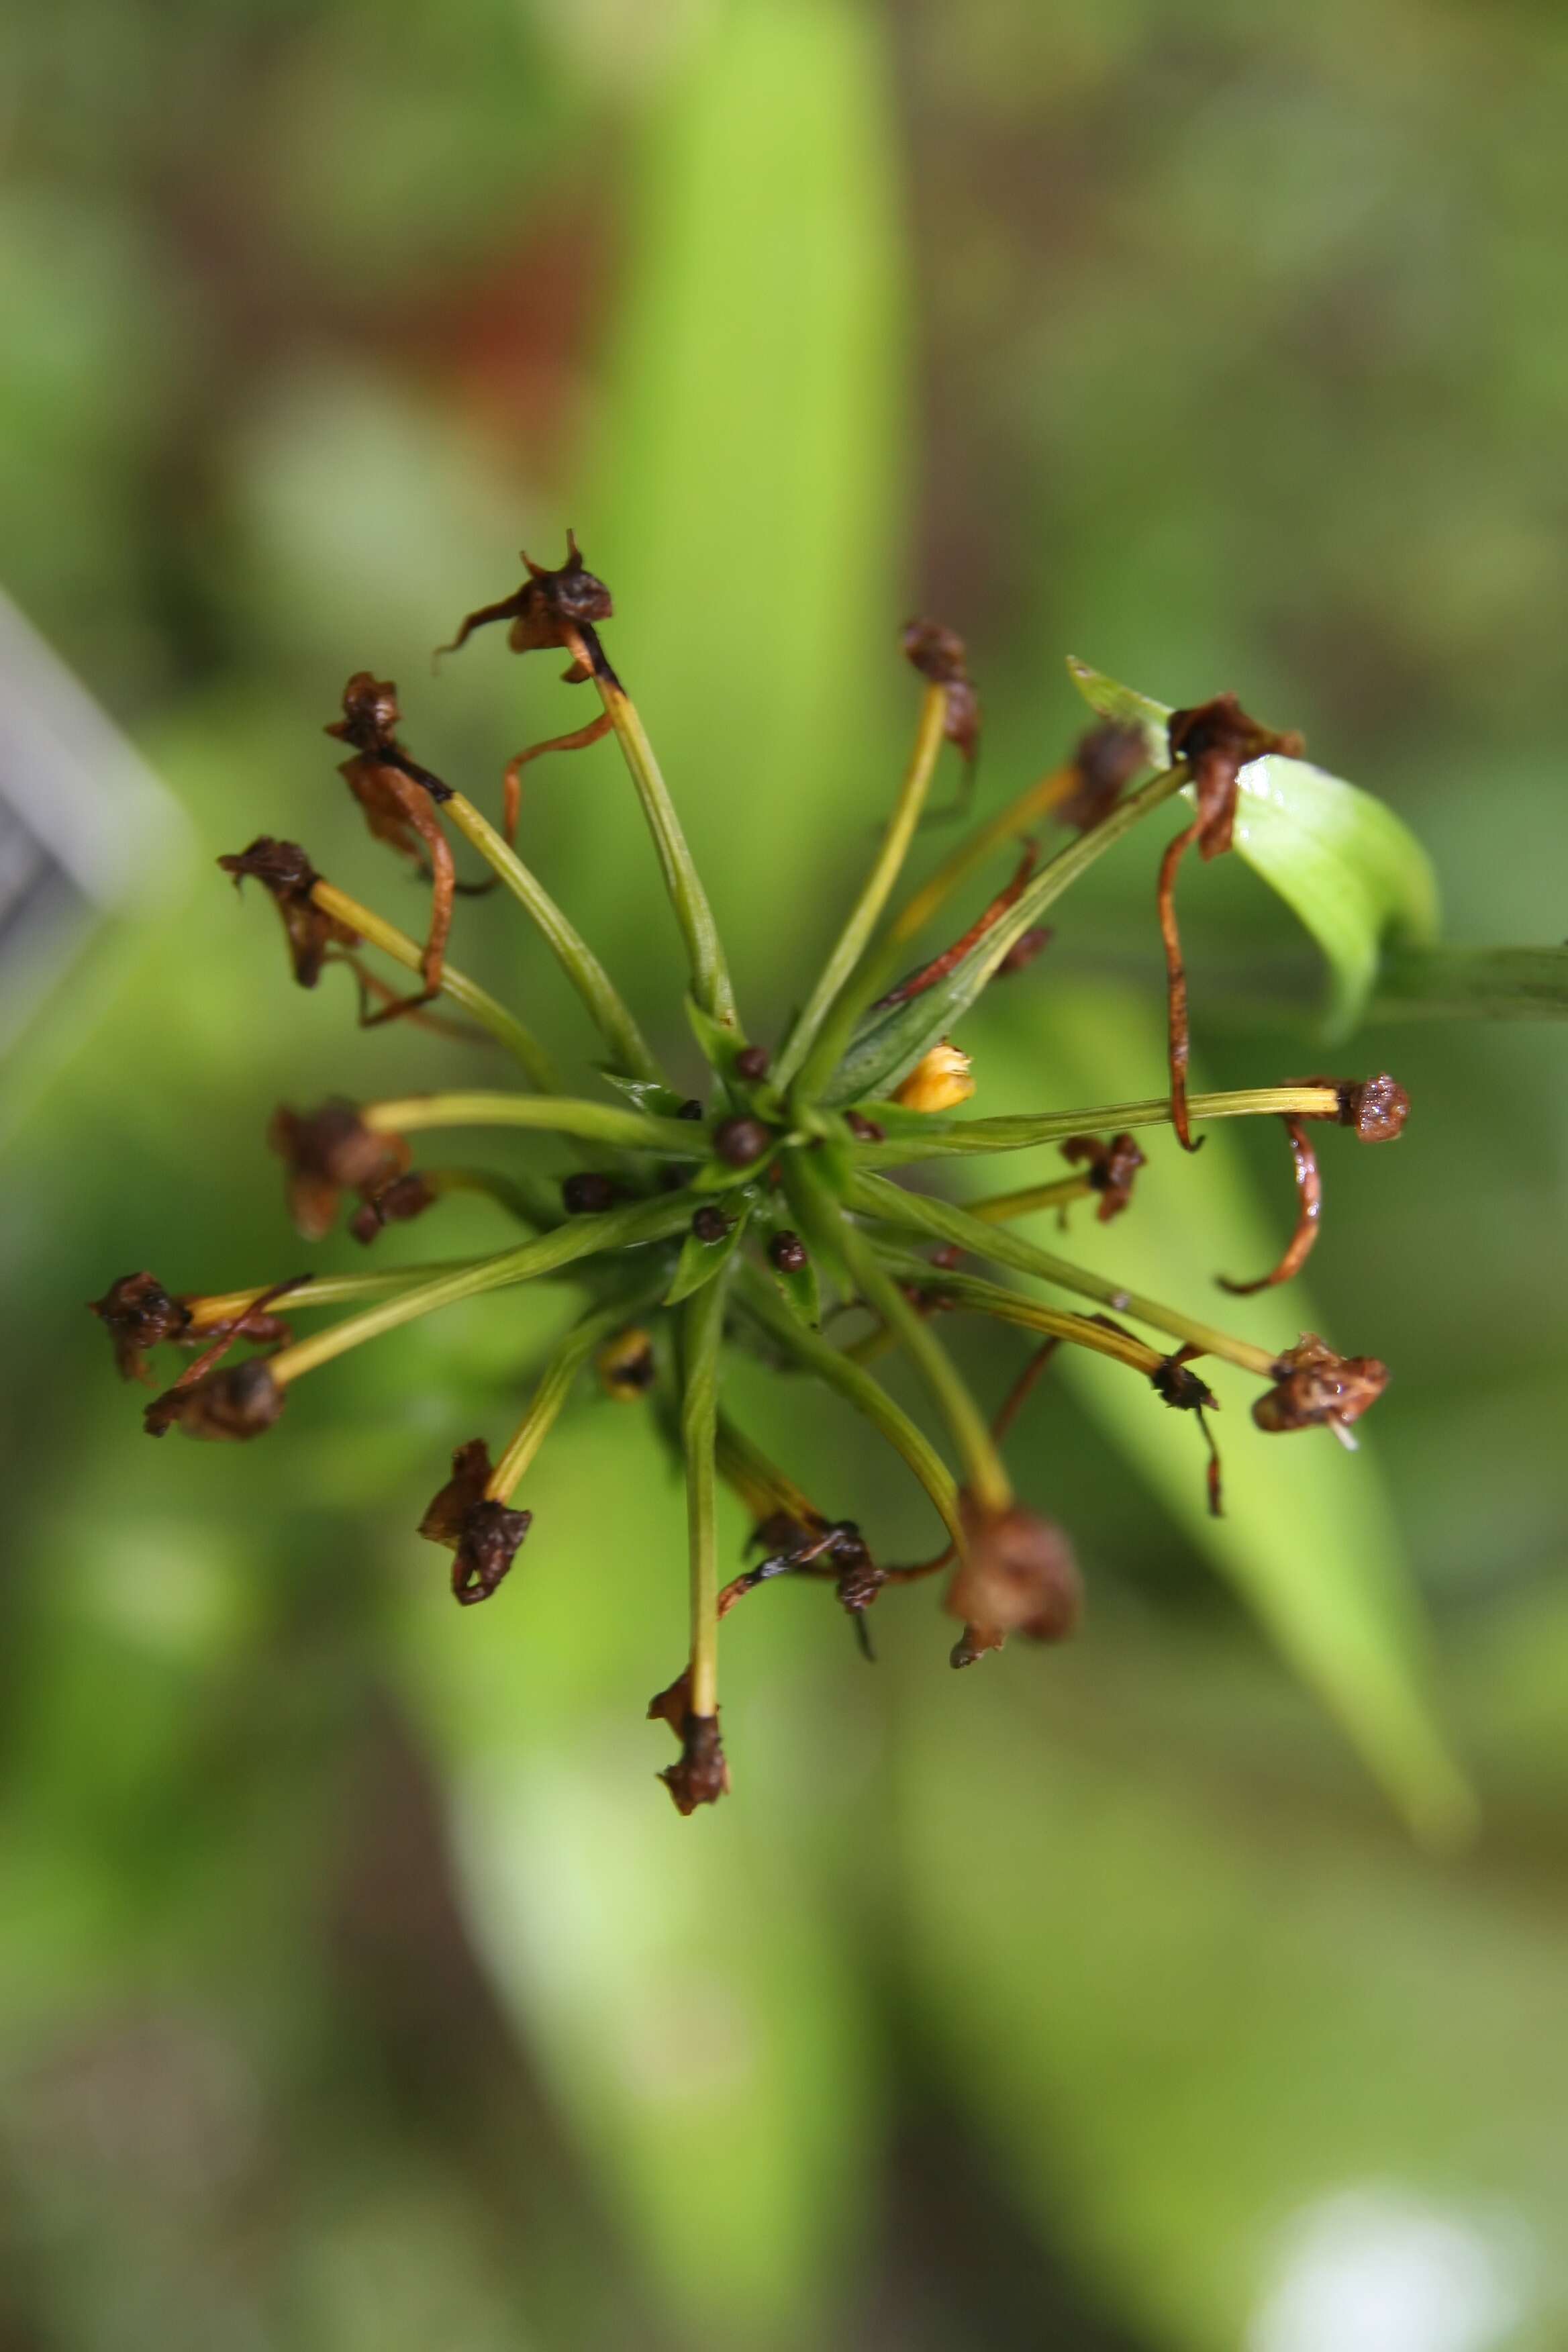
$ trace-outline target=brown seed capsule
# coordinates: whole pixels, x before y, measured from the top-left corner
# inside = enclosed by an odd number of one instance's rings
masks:
[[[766,1049],[759,1045],[749,1045],[737,1054],[734,1062],[735,1072],[742,1079],[754,1083],[766,1076],[770,1065],[770,1056]]]
[[[1369,1143],[1396,1139],[1402,1133],[1410,1108],[1408,1093],[1386,1072],[1361,1083],[1342,1082],[1340,1087],[1340,1123],[1354,1129],[1360,1139]]]
[[[367,1129],[352,1104],[332,1100],[312,1113],[300,1114],[283,1105],[276,1111],[268,1129],[268,1143],[286,1162],[288,1201],[296,1227],[308,1240],[321,1240],[330,1232],[344,1191],[373,1191],[392,1181],[406,1165],[409,1152],[400,1139]]]
[[[930,683],[942,687],[946,695],[945,736],[971,764],[977,755],[982,714],[978,696],[967,672],[965,643],[943,624],[927,619],[914,619],[904,626],[901,641],[905,657]]]
[[[1099,1194],[1098,1221],[1108,1223],[1130,1206],[1135,1175],[1147,1162],[1132,1135],[1121,1131],[1109,1141],[1089,1136],[1074,1136],[1061,1146],[1062,1156],[1071,1164],[1087,1163],[1086,1179],[1091,1191]]]
[[[749,1167],[766,1154],[773,1141],[773,1131],[762,1121],[748,1115],[742,1114],[725,1119],[713,1130],[713,1148],[720,1159],[734,1168]]]
[[[168,1293],[153,1274],[142,1271],[116,1279],[100,1300],[89,1303],[90,1311],[104,1324],[110,1337],[117,1369],[122,1380],[151,1380],[146,1352],[156,1345],[181,1339],[192,1321],[189,1308]]]
[[[369,1195],[347,1223],[350,1234],[363,1244],[372,1243],[385,1224],[415,1220],[434,1205],[437,1198],[424,1175],[412,1170]]]
[[[999,1509],[986,1507],[967,1491],[960,1497],[966,1553],[944,1597],[944,1609],[965,1622],[968,1656],[954,1655],[953,1664],[965,1664],[986,1649],[999,1647],[1008,1633],[1016,1632],[1046,1643],[1064,1640],[1076,1629],[1082,1610],[1082,1586],[1070,1542],[1061,1527],[1016,1503]]]
[[[604,1213],[613,1207],[620,1196],[619,1188],[612,1178],[598,1171],[577,1171],[563,1180],[561,1190],[563,1206],[568,1215]]]
[[[1318,1425],[1329,1425],[1343,1442],[1353,1444],[1348,1430],[1381,1396],[1390,1376],[1388,1367],[1375,1358],[1341,1358],[1314,1333],[1304,1333],[1295,1349],[1285,1352],[1275,1363],[1276,1384],[1255,1401],[1251,1415],[1258,1427],[1274,1434]]]
[[[693,1213],[690,1229],[694,1237],[701,1243],[711,1244],[723,1241],[731,1229],[731,1221],[722,1211],[711,1204],[703,1204]]]
[[[455,1551],[451,1590],[460,1605],[471,1605],[489,1598],[504,1579],[531,1525],[531,1513],[511,1509],[485,1493],[492,1471],[485,1440],[479,1437],[457,1448],[452,1456],[452,1476],[431,1501],[419,1525],[419,1534]]]
[[[169,1426],[176,1426],[188,1437],[216,1441],[245,1441],[265,1433],[278,1421],[286,1402],[286,1391],[278,1386],[265,1359],[258,1357],[215,1371],[186,1388],[173,1388],[148,1406],[143,1421],[149,1433],[161,1436]]]
[[[780,1229],[768,1243],[768,1255],[773,1265],[781,1273],[793,1275],[804,1271],[809,1262],[806,1248],[796,1233],[790,1229]]]

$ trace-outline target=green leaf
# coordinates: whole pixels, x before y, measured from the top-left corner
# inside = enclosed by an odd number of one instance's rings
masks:
[[[1226,1517],[1211,1519],[1188,1418],[1152,1404],[1146,1386],[1114,1364],[1073,1349],[1063,1352],[1062,1375],[1219,1572],[1233,1583],[1290,1662],[1334,1715],[1415,1828],[1439,1841],[1467,1825],[1472,1800],[1436,1724],[1428,1690],[1426,1637],[1400,1536],[1377,1465],[1377,1417],[1363,1424],[1361,1451],[1348,1455],[1322,1431],[1268,1437],[1253,1427],[1248,1412],[1258,1383],[1219,1363],[1202,1366],[1225,1406],[1215,1425],[1225,1461]],[[1260,1215],[1233,1144],[1216,1130],[1196,1164],[1184,1161],[1173,1139],[1152,1139],[1133,1212],[1107,1228],[1082,1217],[1074,1223],[1071,1255],[1128,1286],[1204,1313],[1215,1274],[1246,1275],[1276,1257],[1290,1211],[1288,1174],[1281,1165],[1279,1202],[1267,1219]],[[1130,1000],[1085,990],[1057,1000],[1049,1036],[1016,1044],[999,1035],[987,1044],[988,1083],[1022,1099],[1117,1090],[1144,1071],[1159,1047],[1150,1022]],[[1218,1321],[1269,1348],[1291,1345],[1303,1328],[1322,1328],[1302,1280],[1280,1292],[1227,1303]],[[1376,1352],[1376,1324],[1337,1336],[1346,1349]],[[1332,1214],[1334,1153],[1326,1149],[1325,1188]],[[968,1195],[984,1190],[964,1162]],[[1379,1411],[1398,1410],[1396,1387]]]
[[[694,1233],[687,1234],[673,1277],[662,1301],[666,1307],[672,1307],[704,1286],[728,1264],[742,1237],[752,1205],[742,1194],[733,1194],[717,1202],[731,1220],[729,1230],[720,1241],[705,1242]]]
[[[605,1083],[648,1114],[663,1117],[677,1117],[687,1098],[663,1082],[630,1078],[606,1066],[599,1065],[596,1073]]]
[[[1322,1027],[1330,1041],[1347,1034],[1363,1017],[1376,983],[1383,944],[1395,939],[1426,945],[1436,937],[1438,916],[1436,879],[1423,846],[1385,803],[1305,761],[1270,755],[1242,769],[1235,838],[1237,851],[1287,903],[1317,942],[1329,964],[1330,989]],[[1167,758],[1165,725],[1171,709],[1069,657],[1068,673],[1087,702],[1101,716],[1142,730],[1151,764],[1162,765]]]

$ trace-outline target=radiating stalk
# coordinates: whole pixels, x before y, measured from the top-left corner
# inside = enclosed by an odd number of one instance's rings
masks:
[[[442,804],[444,813],[467,837],[532,919],[601,1032],[624,1075],[645,1081],[659,1082],[663,1075],[636,1021],[592,950],[527,866],[466,795],[455,793]]]
[[[729,1282],[723,1271],[688,1299],[680,1311],[682,1381],[681,1428],[688,1505],[690,1591],[689,1711],[699,1718],[712,1718],[718,1707],[718,1591],[715,1449],[721,1354]]]
[[[576,1098],[475,1091],[433,1094],[370,1104],[360,1108],[361,1122],[374,1133],[404,1133],[461,1126],[513,1126],[558,1133],[658,1156],[691,1160],[701,1156],[707,1141],[700,1125]]]
[[[967,1483],[978,1502],[989,1511],[1005,1510],[1014,1499],[1010,1479],[984,1417],[932,1328],[881,1266],[868,1238],[847,1222],[844,1226],[844,1252],[863,1301],[905,1346],[949,1429],[964,1466]]]
[[[914,1252],[878,1245],[879,1259],[898,1282],[909,1282],[939,1293],[945,1304],[1083,1347],[1152,1378],[1165,1360],[1161,1351],[1132,1335],[1114,1329],[1086,1316],[1052,1307],[984,1279],[934,1267]]]
[[[1125,1314],[1266,1379],[1273,1377],[1275,1353],[1192,1318],[1043,1250],[1021,1236],[984,1222],[951,1203],[911,1193],[879,1177],[860,1175],[853,1179],[848,1205],[868,1215],[910,1230],[932,1234],[971,1253],[1092,1298],[1117,1313]]]
[[[555,1231],[511,1249],[471,1263],[414,1287],[268,1359],[274,1381],[282,1387],[330,1360],[402,1324],[477,1295],[539,1277],[596,1253],[648,1244],[669,1237],[689,1224],[689,1202],[661,1199],[632,1203],[599,1215],[571,1218]]]
[[[740,1267],[738,1287],[747,1310],[785,1352],[795,1355],[804,1367],[834,1389],[871,1423],[902,1457],[933,1503],[953,1539],[962,1547],[963,1537],[958,1513],[956,1483],[925,1435],[870,1374],[842,1351],[805,1328],[779,1297],[766,1274],[748,1261]]]
[[[637,709],[622,687],[593,661],[584,642],[569,630],[565,640],[595,679],[652,834],[665,885],[685,942],[693,996],[702,1009],[727,1029],[736,1026],[736,1007],[725,955],[710,908],[673,803]]]
[[[602,1343],[621,1329],[657,1295],[650,1284],[644,1291],[617,1298],[611,1306],[583,1317],[562,1339],[548,1360],[516,1431],[496,1464],[485,1491],[489,1498],[507,1503],[566,1404],[582,1366]]]
[[[935,1116],[915,1121],[897,1105],[869,1106],[889,1129],[884,1144],[854,1144],[852,1153],[858,1165],[882,1170],[942,1157],[1005,1151],[1063,1140],[1079,1134],[1097,1135],[1171,1123],[1169,1095],[1156,1098],[1045,1114],[1026,1114],[965,1120]],[[1338,1119],[1340,1109],[1340,1088],[1331,1083],[1196,1094],[1189,1097],[1189,1112],[1195,1120],[1255,1116],[1283,1116]]]
[[[801,1074],[806,1090],[838,1060],[864,998],[842,1001],[904,863],[930,788],[942,744],[947,706],[945,688],[932,684],[922,696],[914,746],[879,855],[859,898],[777,1060],[773,1076],[782,1088]]]
[[[469,978],[447,962],[438,990],[513,1055],[534,1085],[544,1093],[559,1093],[563,1083],[552,1057],[525,1024]],[[323,912],[357,932],[363,940],[411,972],[422,973],[424,950],[412,938],[330,883],[319,878],[311,887],[311,899]]]

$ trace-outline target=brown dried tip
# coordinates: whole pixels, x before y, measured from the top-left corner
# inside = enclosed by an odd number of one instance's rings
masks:
[[[1296,732],[1280,733],[1265,727],[1247,714],[1235,695],[1226,692],[1204,704],[1174,711],[1168,721],[1168,741],[1172,764],[1185,760],[1192,771],[1197,803],[1197,845],[1205,862],[1230,849],[1241,768],[1269,753],[1300,759],[1305,751],[1302,738]]]
[[[1216,1518],[1223,1517],[1222,1467],[1217,1444],[1205,1416],[1208,1412],[1219,1410],[1219,1400],[1189,1368],[1188,1358],[1194,1350],[1185,1347],[1164,1358],[1150,1378],[1155,1391],[1171,1409],[1194,1412],[1208,1450],[1207,1492],[1210,1515]]]
[[[1286,1115],[1283,1121],[1290,1145],[1298,1202],[1297,1221],[1288,1244],[1275,1266],[1263,1276],[1247,1282],[1218,1276],[1218,1286],[1233,1296],[1247,1296],[1283,1283],[1296,1276],[1314,1247],[1321,1226],[1323,1191],[1315,1150],[1300,1118]]]
[[[1115,805],[1126,785],[1150,762],[1142,730],[1106,720],[1088,730],[1079,740],[1071,761],[1077,779],[1073,791],[1058,806],[1056,813],[1061,824],[1085,832],[1099,824]]]
[[[216,862],[233,877],[237,889],[247,877],[257,879],[270,893],[283,924],[295,979],[301,987],[314,989],[331,946],[352,950],[360,944],[360,935],[317,908],[310,894],[319,877],[300,845],[260,835],[244,852],[220,856]]]
[[[721,1741],[718,1715],[703,1718],[691,1713],[689,1702],[689,1668],[649,1701],[646,1719],[667,1721],[682,1745],[679,1761],[657,1776],[665,1783],[679,1811],[688,1817],[700,1805],[712,1804],[730,1792],[731,1780]]]
[[[1070,1542],[1062,1528],[1016,1503],[1001,1509],[989,1509],[966,1492],[960,1498],[965,1539],[963,1558],[943,1600],[944,1610],[965,1622],[965,1636],[953,1652],[952,1664],[966,1664],[987,1650],[1000,1647],[1009,1633],[1019,1633],[1044,1643],[1057,1643],[1072,1634],[1082,1612],[1082,1585]]]
[[[1099,1197],[1097,1221],[1109,1223],[1131,1204],[1134,1177],[1147,1161],[1132,1135],[1121,1131],[1109,1141],[1088,1135],[1071,1137],[1061,1147],[1062,1155],[1071,1165],[1086,1164],[1086,1182]]]
[[[182,1338],[192,1321],[189,1309],[167,1291],[152,1272],[142,1271],[116,1279],[100,1300],[89,1302],[89,1309],[109,1330],[118,1371],[123,1380],[152,1381],[146,1354],[153,1346]]]
[[[413,1170],[369,1194],[349,1222],[348,1232],[360,1243],[369,1245],[386,1224],[412,1221],[432,1207],[438,1197],[423,1174]]]
[[[301,1114],[280,1105],[268,1129],[268,1144],[286,1162],[288,1204],[297,1230],[309,1240],[320,1241],[331,1231],[342,1193],[352,1190],[370,1195],[383,1188],[406,1166],[408,1152],[401,1139],[374,1133],[363,1126],[352,1104],[333,1100],[312,1113]]]
[[[537,564],[523,551],[521,559],[529,576],[512,595],[466,615],[453,642],[440,651],[458,650],[476,628],[501,620],[511,621],[508,642],[512,650],[569,649],[568,632],[584,641],[596,671],[614,682],[614,675],[598,645],[594,625],[613,618],[613,599],[606,584],[586,569],[573,531],[567,530],[567,561],[555,571]],[[568,676],[579,678],[585,674],[574,663]]]
[[[1274,1364],[1276,1384],[1255,1401],[1251,1414],[1258,1428],[1277,1433],[1321,1425],[1330,1426],[1344,1444],[1353,1445],[1349,1428],[1381,1397],[1390,1377],[1388,1367],[1376,1358],[1341,1358],[1314,1333],[1304,1333],[1296,1348],[1284,1353]]]
[[[978,696],[967,671],[964,642],[944,625],[929,619],[915,619],[905,625],[900,640],[906,659],[931,684],[942,687],[946,693],[945,738],[953,743],[966,761],[973,763],[977,754],[982,719]]]
[[[1354,1129],[1362,1142],[1378,1142],[1395,1139],[1401,1134],[1411,1107],[1408,1093],[1386,1072],[1361,1083],[1339,1081],[1339,1123]]]
[[[488,1600],[503,1580],[531,1525],[531,1512],[513,1510],[485,1494],[491,1470],[486,1441],[479,1437],[455,1450],[452,1459],[453,1475],[433,1499],[419,1524],[419,1534],[455,1551],[451,1583],[454,1597],[464,1606]]]
[[[187,1387],[174,1386],[147,1407],[143,1423],[149,1434],[161,1435],[173,1425],[187,1436],[209,1441],[245,1441],[262,1434],[277,1422],[286,1403],[286,1391],[278,1386],[265,1359],[258,1357],[215,1371]]]

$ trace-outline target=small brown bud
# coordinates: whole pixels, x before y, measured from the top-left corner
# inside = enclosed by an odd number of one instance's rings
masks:
[[[1381,1397],[1390,1377],[1388,1367],[1375,1358],[1341,1358],[1314,1333],[1304,1333],[1296,1348],[1285,1352],[1275,1363],[1276,1384],[1253,1402],[1252,1416],[1258,1428],[1277,1433],[1327,1424],[1346,1443],[1348,1429]]]
[[[277,1422],[286,1403],[286,1391],[279,1387],[265,1359],[258,1357],[214,1371],[186,1388],[173,1388],[148,1406],[144,1421],[149,1434],[161,1435],[172,1425],[189,1437],[213,1441],[245,1441],[265,1433]]]
[[[804,1271],[809,1263],[806,1248],[796,1233],[787,1228],[777,1232],[768,1243],[768,1255],[773,1265],[782,1274],[795,1274]]]
[[[986,1508],[967,1492],[960,1497],[965,1538],[964,1557],[943,1601],[946,1612],[964,1621],[969,1655],[953,1657],[954,1664],[966,1664],[985,1649],[999,1647],[1008,1633],[1016,1632],[1044,1643],[1064,1640],[1075,1630],[1082,1610],[1082,1586],[1070,1542],[1058,1525],[1016,1503],[1000,1509]]]
[[[690,1230],[695,1238],[705,1244],[712,1244],[723,1241],[731,1229],[731,1220],[714,1204],[703,1204],[692,1215]]]
[[[1344,1082],[1340,1088],[1340,1123],[1353,1128],[1363,1142],[1377,1142],[1395,1139],[1401,1134],[1411,1106],[1407,1092],[1386,1072],[1361,1083]]]
[[[151,1380],[146,1352],[156,1345],[182,1338],[191,1323],[190,1309],[166,1291],[154,1275],[145,1270],[116,1279],[100,1300],[89,1303],[90,1311],[104,1324],[110,1337],[116,1366],[122,1379]]]
[[[771,1058],[766,1049],[759,1045],[749,1045],[735,1055],[734,1068],[737,1075],[747,1082],[758,1082],[767,1076]]]
[[[561,1186],[563,1208],[568,1215],[600,1214],[613,1208],[620,1196],[619,1188],[610,1176],[595,1171],[577,1171],[565,1178]]]
[[[1091,1190],[1099,1195],[1098,1222],[1110,1223],[1130,1205],[1135,1174],[1146,1164],[1144,1156],[1131,1134],[1124,1132],[1115,1135],[1109,1143],[1090,1136],[1074,1136],[1061,1146],[1062,1156],[1071,1164],[1087,1163],[1086,1179]]]
[[[713,1148],[719,1157],[728,1164],[738,1168],[750,1166],[766,1154],[773,1141],[773,1132],[763,1122],[743,1113],[725,1119],[713,1130]]]

